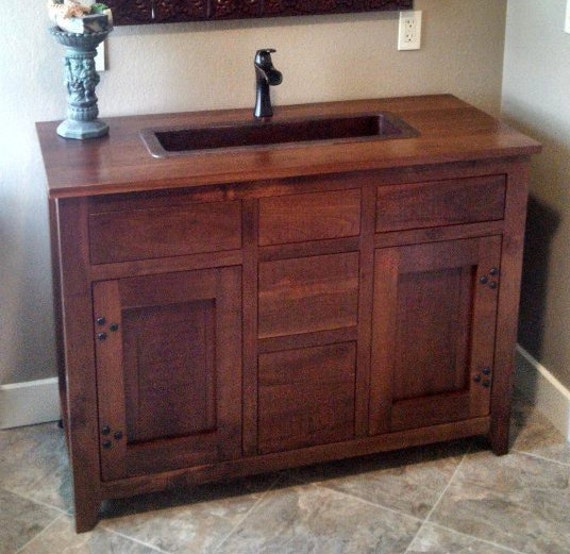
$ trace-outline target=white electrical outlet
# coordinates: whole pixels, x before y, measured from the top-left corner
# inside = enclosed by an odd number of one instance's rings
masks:
[[[404,11],[400,12],[398,43],[398,50],[415,50],[420,49],[421,45],[422,10],[415,10],[413,11]]]
[[[567,0],[566,10],[564,26],[564,32],[569,33],[570,35],[570,0]]]
[[[98,73],[106,70],[105,55],[105,40],[98,45],[96,49],[97,53],[95,57],[95,69]]]

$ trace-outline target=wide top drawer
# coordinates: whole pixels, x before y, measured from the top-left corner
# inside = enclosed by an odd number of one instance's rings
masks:
[[[239,249],[242,245],[241,222],[241,202],[235,201],[195,203],[191,202],[181,202],[171,205],[158,201],[156,206],[151,206],[147,201],[135,199],[131,202],[106,203],[100,206],[96,204],[90,206],[88,220],[91,264],[98,264],[129,261]]]
[[[409,184],[381,186],[377,188],[376,216],[376,232],[384,232],[481,222],[501,220],[504,216],[506,184],[505,175],[488,175],[475,177]]]

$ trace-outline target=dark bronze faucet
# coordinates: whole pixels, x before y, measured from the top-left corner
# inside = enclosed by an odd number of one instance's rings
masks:
[[[271,117],[273,114],[270,97],[270,86],[274,86],[279,85],[282,81],[282,73],[275,69],[272,63],[271,54],[277,51],[273,49],[261,49],[256,52],[254,63],[256,78],[256,100],[254,112],[254,117],[259,118]]]

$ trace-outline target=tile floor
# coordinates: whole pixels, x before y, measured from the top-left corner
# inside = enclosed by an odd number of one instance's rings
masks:
[[[71,487],[62,432],[54,423],[0,432],[0,554],[118,553],[123,554],[180,553],[324,554],[365,553],[389,554],[450,553],[500,554],[504,553],[551,554],[570,554],[570,445],[534,410],[520,398],[515,404],[512,426],[512,450],[507,456],[495,457],[480,440],[470,440],[300,469],[183,491],[148,495],[106,505],[100,522],[94,531],[76,536],[71,515]]]

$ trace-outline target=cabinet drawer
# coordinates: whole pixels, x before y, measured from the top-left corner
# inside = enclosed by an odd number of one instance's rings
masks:
[[[262,199],[259,204],[259,244],[263,246],[324,239],[329,239],[354,236],[358,235],[360,231],[360,190],[348,190],[299,194]]]
[[[122,201],[117,203],[117,210],[107,204],[102,211],[93,210],[89,215],[89,236],[91,263],[96,264],[137,260],[237,249],[241,248],[241,204],[237,202],[183,203],[175,205],[162,204],[157,207],[148,207],[144,202],[135,200],[131,203]]]
[[[506,180],[504,175],[489,176],[434,182],[378,187],[376,207],[376,232],[382,232],[424,228],[486,221],[501,220],[504,216]]]
[[[259,338],[265,338],[339,329],[356,325],[358,308],[358,291],[359,257],[358,253],[343,253],[260,263],[259,272]]]
[[[353,342],[263,354],[259,358],[259,453],[267,453],[351,439],[354,434],[355,375],[356,359],[356,346]]]

